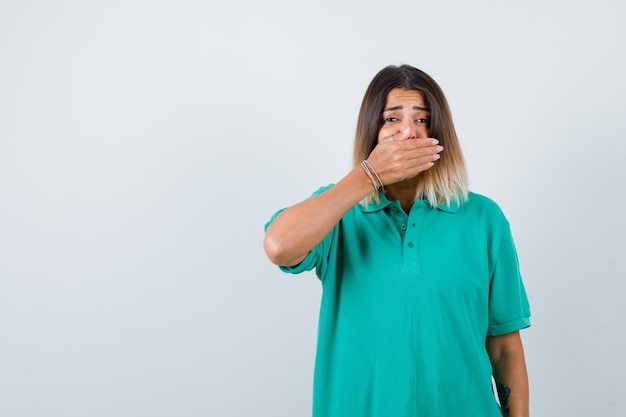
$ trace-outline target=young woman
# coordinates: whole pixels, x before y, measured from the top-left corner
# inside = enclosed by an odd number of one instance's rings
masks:
[[[319,189],[309,199],[277,212],[267,224],[264,245],[268,258],[286,272],[297,273],[314,269],[323,286],[314,381],[313,417],[458,417],[528,416],[528,380],[519,330],[529,326],[530,311],[508,222],[497,204],[485,197],[468,191],[466,169],[447,101],[440,87],[429,75],[409,65],[385,67],[373,78],[365,94],[358,118],[354,150],[354,167],[339,183]],[[500,406],[492,389],[492,376],[498,388]]]

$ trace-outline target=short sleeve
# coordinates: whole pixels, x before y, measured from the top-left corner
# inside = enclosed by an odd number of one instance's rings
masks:
[[[327,236],[316,246],[315,246],[299,264],[291,266],[279,266],[280,270],[287,273],[297,274],[315,269],[317,276],[323,281],[327,267],[327,263],[332,244],[338,225],[336,225]],[[274,214],[271,218],[265,225],[265,231],[279,214],[287,208],[283,208]],[[312,194],[309,198],[311,198],[322,193],[332,186],[333,184],[323,187],[322,187]]]
[[[530,326],[530,311],[529,304],[520,272],[518,257],[508,222],[502,214],[493,228],[493,238],[491,242],[490,255],[491,280],[489,302],[489,321],[488,336],[495,336],[513,332]]]

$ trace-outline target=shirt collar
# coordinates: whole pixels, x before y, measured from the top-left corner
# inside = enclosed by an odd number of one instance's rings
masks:
[[[392,204],[383,193],[379,191],[379,202],[372,202],[366,206],[360,205],[362,212],[375,212],[383,209],[388,206]],[[449,207],[445,202],[440,204],[436,207],[438,210],[450,213],[456,213],[459,209],[459,204],[455,201],[450,201]],[[430,205],[427,200],[419,200],[414,203],[425,207]]]

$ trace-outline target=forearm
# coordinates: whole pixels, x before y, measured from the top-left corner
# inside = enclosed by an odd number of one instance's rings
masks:
[[[508,417],[529,417],[529,391],[528,378],[523,349],[518,331],[510,335],[500,336],[488,339],[488,349],[490,353],[491,360],[503,416]],[[499,345],[497,341],[494,344],[494,340],[499,337],[509,337],[510,341],[503,345]]]
[[[323,193],[293,206],[280,213],[266,231],[264,246],[268,258],[277,265],[291,266],[300,263],[311,250],[324,239],[345,214],[351,208],[374,190],[373,175],[370,179],[361,166],[357,166],[346,175],[341,181]],[[413,178],[419,173],[431,167],[442,148],[436,145],[437,141],[431,138],[417,138],[409,139],[410,132],[406,129],[397,140],[379,143],[367,158],[383,185],[390,185],[408,178]]]
[[[294,265],[302,261],[309,251],[322,241],[348,210],[373,191],[373,185],[361,167],[356,167],[334,186],[319,195],[301,202],[283,211],[268,228],[265,235],[264,246],[267,255],[272,262],[278,265]]]

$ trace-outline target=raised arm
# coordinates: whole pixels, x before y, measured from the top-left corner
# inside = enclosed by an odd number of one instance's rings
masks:
[[[338,183],[321,194],[294,205],[281,212],[265,232],[264,249],[270,261],[277,265],[292,266],[301,262],[313,247],[319,244],[349,209],[373,191],[373,184],[363,169],[359,165],[353,169]],[[399,181],[413,177],[432,166],[442,148],[436,146],[436,142],[433,138],[411,139],[400,137],[395,141],[378,144],[368,159],[380,176],[385,185],[393,184]]]
[[[264,248],[270,261],[277,265],[293,266],[299,263],[304,259],[311,249],[320,243],[347,211],[373,190],[373,185],[361,167],[356,167],[334,186],[320,194],[290,207],[281,213],[267,229],[264,241]]]

